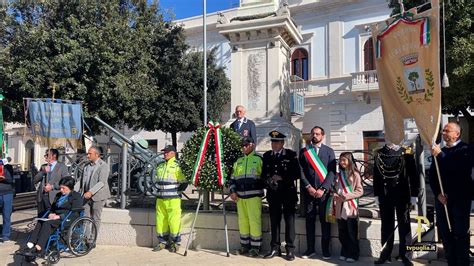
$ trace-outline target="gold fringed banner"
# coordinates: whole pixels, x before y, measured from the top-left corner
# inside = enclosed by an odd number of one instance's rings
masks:
[[[408,11],[402,18],[387,20],[385,25],[375,24],[371,27],[375,50],[376,66],[381,97],[385,131],[385,140],[398,144],[404,140],[404,129],[403,118],[414,118],[422,139],[426,143],[431,144],[437,135],[441,114],[441,92],[439,66],[439,0],[433,0],[431,9],[415,15],[416,9]]]

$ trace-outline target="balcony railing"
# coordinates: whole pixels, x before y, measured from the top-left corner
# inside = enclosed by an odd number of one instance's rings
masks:
[[[375,70],[369,70],[371,71],[367,71],[351,73],[352,79],[352,84],[351,91],[372,90],[377,90],[378,88],[378,80],[377,71]]]

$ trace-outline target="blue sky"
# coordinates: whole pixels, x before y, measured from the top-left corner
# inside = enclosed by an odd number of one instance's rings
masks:
[[[201,15],[203,12],[203,0],[159,0],[160,6],[163,10],[170,9],[176,15],[175,19],[181,19],[194,16]],[[239,0],[207,0],[207,13],[210,13],[222,10],[238,7],[239,3]]]

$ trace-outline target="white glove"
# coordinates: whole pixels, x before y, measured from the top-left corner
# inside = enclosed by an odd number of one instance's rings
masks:
[[[416,197],[411,197],[410,202],[411,205],[414,206],[417,204],[418,198]]]
[[[379,198],[377,195],[375,198],[375,204],[378,205],[379,205]]]

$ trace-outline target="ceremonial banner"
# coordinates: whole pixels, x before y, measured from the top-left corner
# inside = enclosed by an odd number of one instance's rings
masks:
[[[401,18],[391,19],[384,24],[375,24],[371,26],[375,50],[376,66],[381,97],[386,140],[399,145],[404,140],[404,118],[414,118],[423,141],[428,144],[432,143],[437,136],[441,113],[441,98],[439,64],[439,0],[433,0],[431,9],[416,15],[416,9],[405,13]]]
[[[80,146],[82,133],[82,107],[80,102],[74,101],[69,101],[55,100],[54,102],[50,100],[32,99],[27,99],[27,109],[32,135],[37,139],[51,147],[65,146],[67,141],[74,142],[76,147]]]

